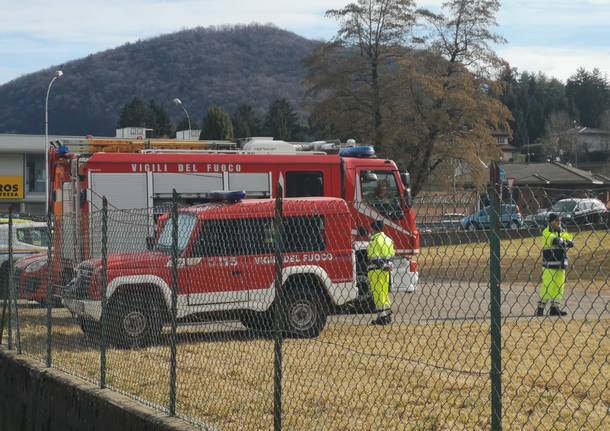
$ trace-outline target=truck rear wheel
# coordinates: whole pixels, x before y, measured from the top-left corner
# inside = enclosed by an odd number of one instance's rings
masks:
[[[326,323],[327,317],[327,310],[325,297],[319,293],[317,289],[306,290],[302,289],[297,289],[287,293],[283,300],[283,306],[281,311],[282,327],[287,336],[298,338],[312,338],[316,337],[320,334]]]
[[[110,298],[108,305],[108,334],[110,342],[117,347],[126,348],[137,346],[145,346],[157,343],[161,334],[162,328],[162,316],[153,298],[148,295],[142,297],[138,297],[134,294],[119,294]]]
[[[90,339],[98,343],[101,341],[101,327],[100,322],[95,321],[83,318],[79,318],[78,321],[80,327],[85,336]]]

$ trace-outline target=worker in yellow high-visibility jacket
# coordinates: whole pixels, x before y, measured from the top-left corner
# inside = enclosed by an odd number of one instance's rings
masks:
[[[542,250],[543,271],[539,294],[540,294],[540,299],[537,310],[537,316],[543,316],[547,302],[552,302],[549,311],[549,315],[561,317],[568,313],[560,308],[560,304],[564,296],[564,289],[566,277],[566,270],[568,266],[567,249],[574,247],[572,235],[562,229],[560,216],[556,214],[550,214],[548,218],[548,225],[544,230],[542,234],[543,247]]]
[[[371,227],[373,231],[367,251],[369,263],[368,277],[377,313],[377,318],[370,323],[377,325],[386,325],[392,323],[391,312],[391,302],[389,297],[389,293],[391,282],[391,272],[393,268],[392,260],[395,255],[394,244],[392,239],[383,233],[384,224],[381,219],[372,223]]]

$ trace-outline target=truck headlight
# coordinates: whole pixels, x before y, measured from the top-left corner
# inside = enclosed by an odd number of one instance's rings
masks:
[[[44,267],[47,263],[46,260],[38,260],[29,265],[25,268],[25,272],[29,273],[37,271]]]

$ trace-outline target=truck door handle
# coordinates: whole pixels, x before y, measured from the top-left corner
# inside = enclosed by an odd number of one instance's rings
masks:
[[[237,270],[234,271],[233,270],[231,274],[234,276],[239,276],[241,275],[241,271]]]

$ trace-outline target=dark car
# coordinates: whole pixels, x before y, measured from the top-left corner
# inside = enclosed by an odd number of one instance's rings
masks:
[[[546,226],[549,214],[554,213],[559,215],[565,224],[577,224],[600,223],[606,222],[608,215],[608,209],[600,200],[591,198],[578,199],[576,198],[558,200],[549,210],[542,210],[533,216],[529,216],[527,220],[528,224],[536,225],[540,227]]]
[[[525,223],[519,207],[515,204],[501,204],[501,210],[500,223],[504,228],[515,229],[520,228]],[[462,227],[467,230],[488,229],[491,223],[491,207],[486,207],[478,212],[463,218],[461,222]]]

